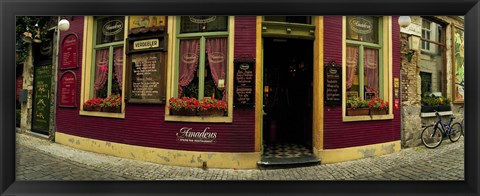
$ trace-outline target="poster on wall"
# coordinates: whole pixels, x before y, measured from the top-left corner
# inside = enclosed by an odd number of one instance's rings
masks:
[[[337,65],[333,62],[331,63],[325,64],[324,71],[324,99],[325,105],[334,106],[339,106],[341,105],[342,95],[342,79],[341,75],[342,73],[341,66]]]
[[[453,94],[453,98],[454,102],[459,103],[463,103],[464,99],[464,87],[458,84],[463,84],[464,82],[464,30],[460,28],[456,27],[455,27],[453,33],[454,31],[453,40],[454,45],[453,50],[454,50],[453,55],[453,68],[452,66],[453,73],[453,77],[454,85],[453,89],[454,93]]]
[[[254,99],[255,93],[255,72],[254,74],[255,66],[255,61],[238,61],[234,63],[234,105],[241,107],[253,107],[254,105],[255,97]]]
[[[61,60],[60,61],[60,68],[61,70],[77,68],[78,66],[78,58],[79,52],[78,54],[79,43],[77,35],[76,35],[72,33],[68,35],[62,40],[61,45],[61,50],[62,54],[60,56]]]
[[[72,71],[67,71],[61,75],[59,82],[58,91],[58,95],[59,107],[76,107],[76,85],[77,87],[76,77],[75,73]]]
[[[163,61],[161,52],[151,52],[147,53],[136,53],[131,55],[131,69],[130,73],[131,75],[129,98],[129,103],[164,103],[165,98],[164,85],[165,78],[164,77],[164,72]]]

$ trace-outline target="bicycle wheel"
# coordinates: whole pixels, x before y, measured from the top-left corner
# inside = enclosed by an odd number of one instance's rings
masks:
[[[463,130],[462,125],[458,122],[454,123],[451,127],[449,137],[450,141],[455,142],[459,140],[462,134]]]
[[[429,125],[431,126],[428,126],[422,131],[421,138],[423,144],[428,148],[435,148],[439,146],[442,143],[443,139],[442,134],[439,128],[435,129],[434,125]]]

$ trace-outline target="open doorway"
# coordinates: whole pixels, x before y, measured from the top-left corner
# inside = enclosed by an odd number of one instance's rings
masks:
[[[264,84],[264,111],[266,114],[263,118],[263,137],[264,151],[263,159],[267,158],[271,161],[291,161],[293,157],[298,162],[298,158],[313,157],[312,150],[313,88],[313,40],[284,38],[265,38],[263,42],[264,54],[263,52]]]

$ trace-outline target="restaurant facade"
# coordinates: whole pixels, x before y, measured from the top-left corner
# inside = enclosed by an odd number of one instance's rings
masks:
[[[400,29],[396,16],[295,16],[101,16],[75,16],[69,18],[70,29],[60,33],[58,58],[55,131],[55,142],[83,150],[139,160],[177,166],[245,169],[274,164],[333,163],[381,155],[399,151],[401,147],[400,54]]]

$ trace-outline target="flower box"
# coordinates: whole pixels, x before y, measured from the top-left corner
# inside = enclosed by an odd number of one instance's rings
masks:
[[[451,106],[449,105],[440,105],[436,107],[436,110],[440,112],[441,111],[451,111]]]
[[[355,109],[347,108],[347,116],[356,116],[365,115],[369,115],[369,110],[370,112],[369,108],[357,108]]]
[[[83,110],[86,111],[94,111],[101,112],[102,110],[102,108],[100,106],[92,107],[83,106]]]
[[[180,108],[181,109],[177,110],[170,109],[170,113],[171,115],[184,116],[196,116],[196,112],[195,110]]]
[[[200,111],[202,110],[198,111],[197,110],[197,115],[200,116],[224,116],[224,110],[220,109],[209,109],[211,110]]]
[[[384,110],[383,108],[383,110],[379,109],[371,109],[370,111],[370,115],[384,115],[388,114],[388,110]]]
[[[101,110],[104,112],[116,113],[120,113],[121,111],[121,107],[107,107],[109,106],[105,107]]]
[[[436,111],[436,107],[434,106],[428,106],[422,105],[421,108],[421,112],[424,113],[434,112],[435,109]]]

